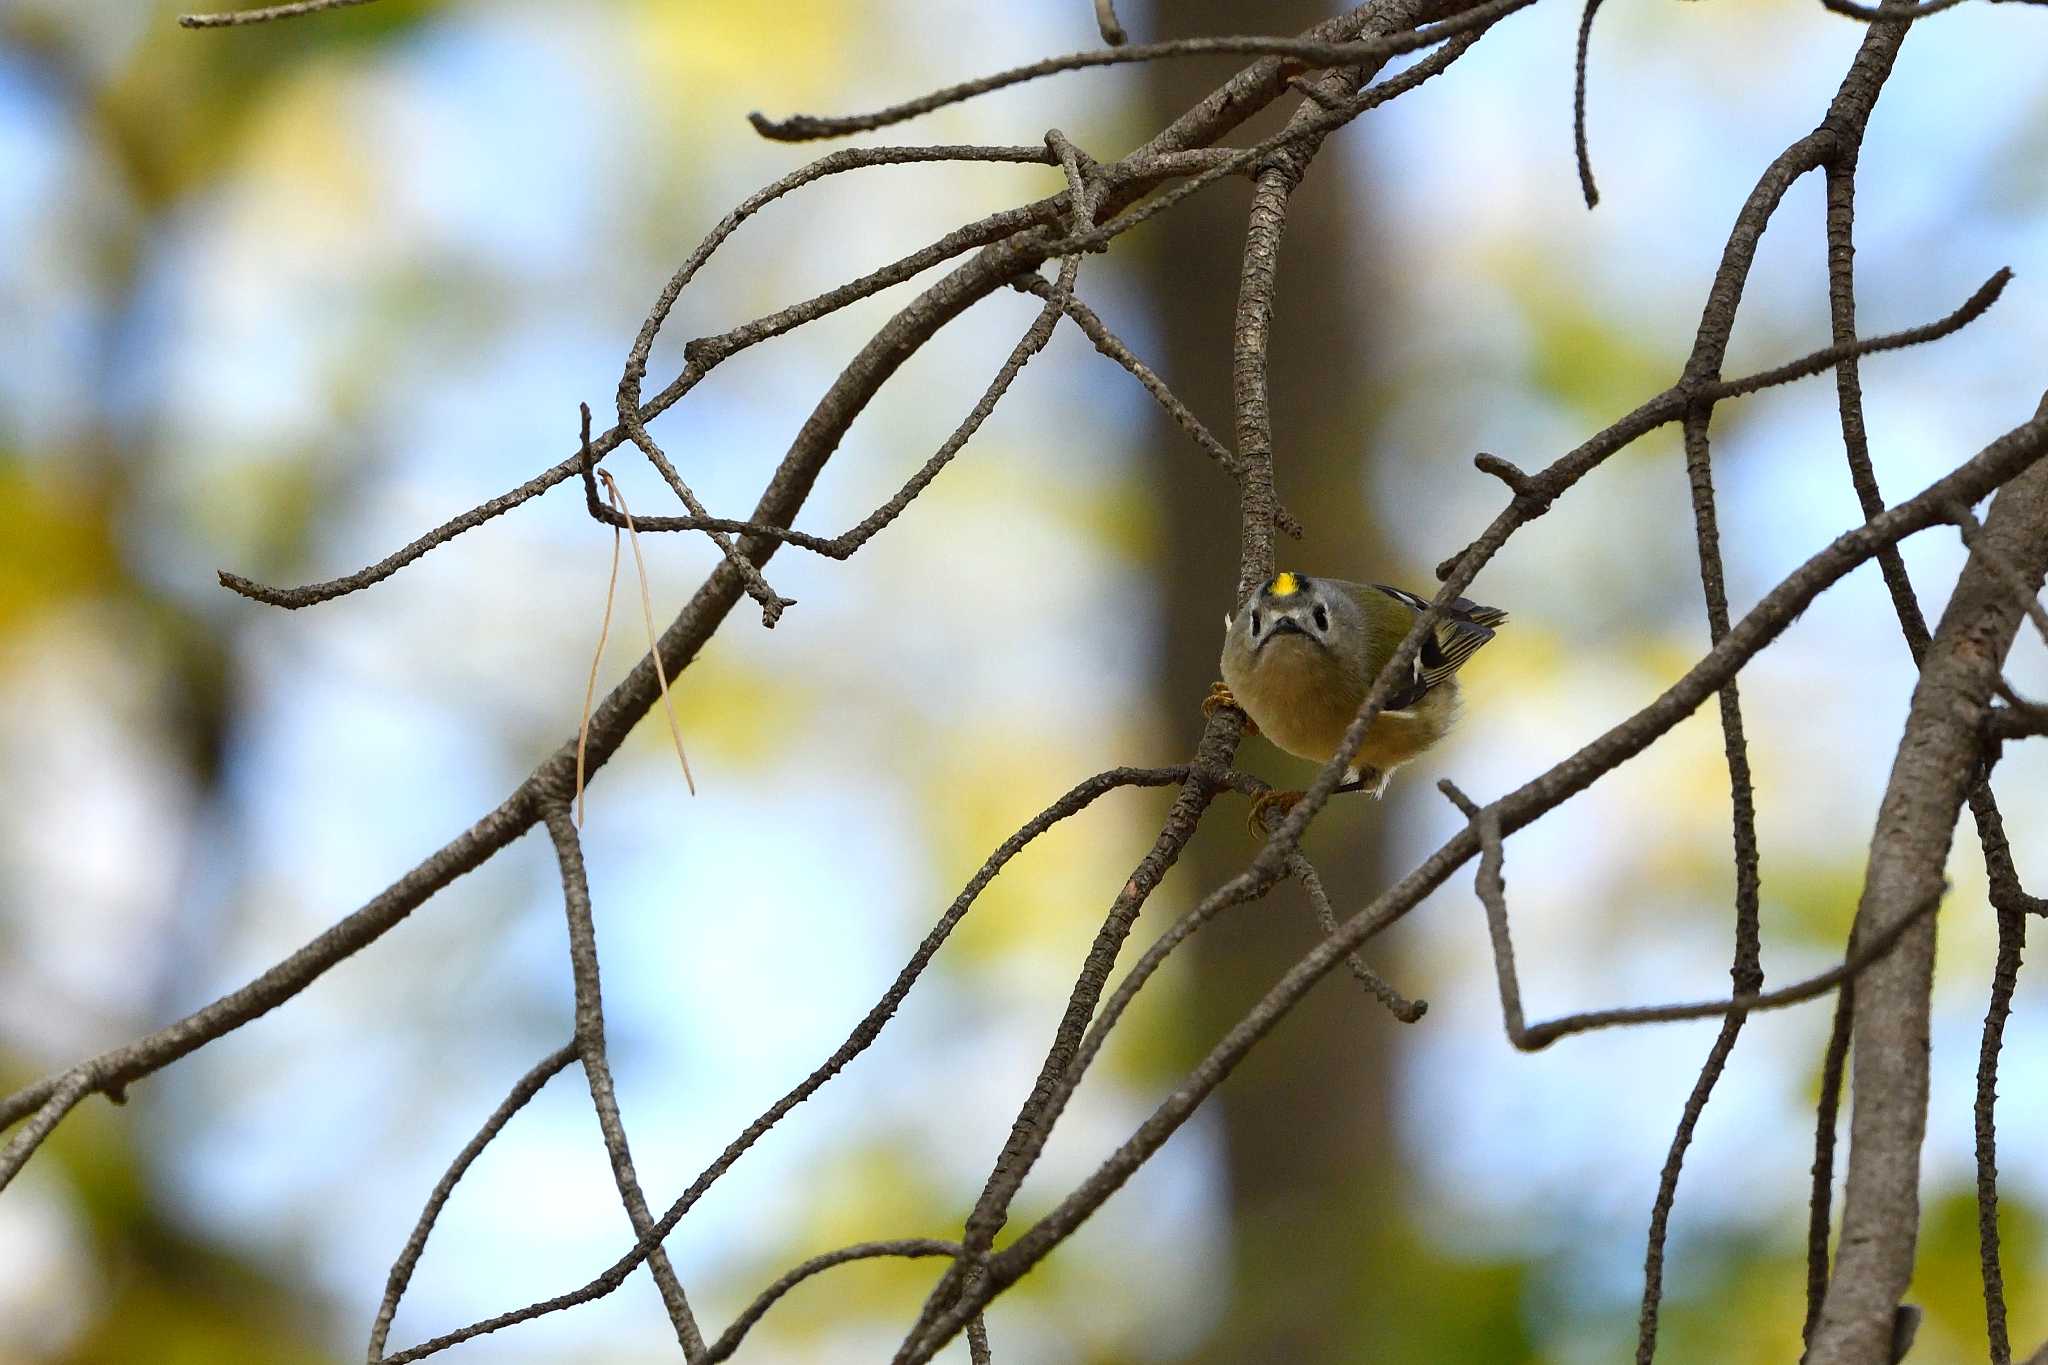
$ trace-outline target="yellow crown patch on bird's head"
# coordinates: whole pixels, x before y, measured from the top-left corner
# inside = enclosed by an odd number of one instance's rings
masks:
[[[1301,586],[1295,574],[1282,571],[1272,580],[1268,589],[1268,595],[1275,598],[1284,598],[1294,595]]]

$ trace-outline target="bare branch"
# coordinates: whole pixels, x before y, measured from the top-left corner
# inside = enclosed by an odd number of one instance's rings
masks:
[[[1801,1332],[1802,1344],[1810,1343],[1825,1297],[1829,1275],[1830,1215],[1837,1119],[1854,1015],[1854,979],[1845,980],[1838,992],[1828,1045],[1824,1056],[1819,1097],[1816,1107],[1815,1157],[1810,1170],[1806,1309]]]
[[[1007,237],[1020,228],[1051,219],[1058,201],[1044,201],[1024,209],[994,214],[965,229],[950,232],[929,245],[855,281],[715,337],[692,343],[698,354],[675,380],[637,410],[643,425],[671,407],[696,386],[718,362],[743,349],[786,332],[906,280],[950,258]],[[511,490],[463,513],[366,568],[338,578],[290,588],[271,587],[223,570],[218,576],[223,587],[273,606],[296,609],[325,602],[380,583],[433,549],[527,501],[579,473],[585,460],[581,450]],[[601,459],[628,439],[624,425],[612,427],[589,445],[593,459]],[[752,522],[713,522],[720,529],[746,529]]]
[[[2021,701],[2001,707],[1993,707],[1986,713],[1986,734],[2000,739],[2034,737],[2048,735],[2048,706]]]
[[[1527,474],[1495,455],[1475,460],[1479,467],[1508,483],[1515,493],[1514,522],[1517,526],[1547,511],[1552,502],[1615,453],[1669,422],[1681,420],[1689,409],[1819,374],[1847,358],[1908,346],[1945,337],[1982,315],[2002,292],[2011,272],[2003,267],[1954,312],[1937,322],[1843,346],[1830,346],[1782,366],[1741,379],[1717,381],[1689,391],[1685,383],[1676,384],[1642,404],[1536,474]],[[1439,579],[1449,578],[1455,567],[1499,531],[1499,522],[1480,539],[1436,567]]]
[[[575,991],[575,1042],[622,1204],[637,1235],[647,1237],[654,1222],[636,1175],[609,1067],[592,909],[579,838],[566,803],[549,803],[542,814],[557,856],[567,920],[570,955]],[[664,1250],[656,1245],[646,1258],[686,1360],[694,1365],[704,1357],[705,1345],[684,1291]]]
[[[961,1250],[957,1243],[935,1239],[918,1238],[860,1243],[810,1258],[787,1272],[759,1294],[709,1350],[704,1357],[704,1365],[713,1365],[730,1357],[737,1349],[745,1335],[780,1298],[802,1281],[825,1270],[854,1261],[879,1257],[956,1256]]]
[[[1954,312],[1937,321],[1864,340],[1855,340],[1852,331],[1848,338],[1787,364],[1740,379],[1706,386],[1705,395],[1712,400],[1749,394],[1811,376],[1863,356],[1909,347],[1949,336],[1983,315],[1998,299],[2013,276],[2010,268],[2000,267]]]
[[[1470,820],[1477,837],[1480,855],[1475,888],[1486,914],[1506,1034],[1518,1051],[1537,1052],[1563,1037],[1604,1028],[1744,1015],[1753,1011],[1775,1009],[1811,1000],[1849,982],[1888,952],[1907,927],[1935,909],[1937,901],[1929,901],[1921,910],[1850,954],[1842,964],[1797,983],[1768,992],[1740,992],[1725,1000],[1666,1005],[1622,1007],[1576,1013],[1532,1026],[1525,1023],[1505,900],[1503,844],[1499,803],[1481,808],[1446,778],[1437,786]]]
[[[1660,1006],[1628,1007],[1580,1013],[1534,1026],[1527,1030],[1528,1050],[1537,1050],[1562,1037],[1613,1026],[1682,1021],[1777,1009],[1815,999],[1852,980],[1885,957],[1908,928],[1933,914],[1938,905],[1938,897],[1913,910],[1907,917],[1853,950],[1842,964],[1790,985],[1770,991],[1737,995],[1725,1000]]]
[[[1405,1023],[1416,1023],[1427,1013],[1427,1000],[1410,1000],[1394,989],[1355,953],[1347,953],[1345,962],[1353,977],[1399,1021]],[[1288,860],[1289,875],[1300,881],[1307,892],[1326,935],[1336,935],[1339,926],[1332,904],[1316,870],[1306,857],[1296,851]]]
[[[1860,990],[1855,1030],[1852,1136],[1840,1251],[1809,1356],[1812,1365],[1846,1365],[1879,1352],[1909,1279],[1917,1228],[1919,1151],[1926,1121],[1928,1016],[1934,943],[1933,924],[1925,921],[1906,932],[1897,951],[1869,971]],[[1926,656],[1897,761],[1880,811],[1855,932],[1859,940],[1876,935],[1938,890],[1958,810],[1972,782],[1982,714],[2021,618],[2021,603],[1987,563],[1986,552],[1974,549]],[[1992,552],[2009,559],[2033,582],[2048,570],[2048,466],[2038,465],[2015,478],[1994,500],[1981,538]],[[2048,422],[2046,397],[2034,423]]]
[[[579,1045],[573,1041],[545,1057],[523,1075],[474,1137],[464,1146],[433,1189],[411,1233],[391,1269],[369,1338],[368,1359],[375,1360],[381,1357],[394,1315],[443,1207],[472,1164],[518,1112],[538,1094],[548,1081],[578,1057]]]
[[[293,2],[240,12],[192,13],[180,15],[177,21],[181,27],[193,29],[235,27],[265,23],[374,2],[374,0],[295,0]]]
[[[2015,908],[1997,912],[1998,944],[1986,1016],[1982,1030],[1973,1109],[1981,1271],[1991,1365],[2011,1365],[2011,1351],[1999,1247],[1995,1108],[1999,1057],[2005,1024],[2009,1017],[2026,937],[2026,917]]]
[[[1586,113],[1588,57],[1592,28],[1601,0],[1586,0],[1582,13],[1576,48],[1573,123],[1574,143],[1578,173],[1585,202],[1589,210],[1597,206],[1599,197],[1591,166],[1586,129]]]
[[[759,135],[778,141],[803,141],[867,131],[905,121],[978,96],[1049,75],[1091,67],[1212,54],[1262,55],[1288,58],[1295,68],[1329,68],[1379,63],[1392,56],[1422,48],[1494,21],[1534,0],[1490,0],[1429,27],[1355,42],[1326,42],[1293,38],[1256,36],[1196,38],[1083,51],[1046,59],[945,88],[871,113],[841,116],[794,115],[777,121],[755,112],[748,118]]]
[[[1318,139],[1380,105],[1411,91],[1448,68],[1504,13],[1527,6],[1535,0],[1501,0],[1501,4],[1484,6],[1484,22],[1467,23],[1448,44],[1395,75],[1350,98],[1324,103],[1319,116],[1297,123],[1292,120],[1282,132],[1258,144],[1232,152],[1161,195],[1123,213],[1076,240],[1059,244],[1059,249],[1090,249],[1171,208],[1218,180],[1258,166],[1272,155],[1300,145],[1306,139]],[[1459,17],[1463,20],[1482,13],[1480,9]]]
[[[37,1106],[29,1120],[0,1150],[0,1189],[4,1189],[21,1167],[73,1107],[95,1088],[95,1068],[84,1066],[76,1069],[41,1091],[29,1103]],[[29,1112],[25,1105],[20,1107],[20,1112]]]
[[[1853,0],[1821,0],[1823,7],[1836,14],[1866,22],[1899,22],[1927,16],[1956,6],[1963,0],[1925,0],[1918,4],[1885,3],[1874,7],[1862,5]]]
[[[430,896],[482,862],[528,826],[530,793],[524,789],[357,911],[339,921],[296,952],[235,991],[141,1039],[106,1052],[0,1100],[0,1126],[11,1125],[80,1084],[86,1093],[123,1094],[128,1084],[163,1067],[288,1000],[330,967],[373,941]],[[32,1125],[14,1138],[30,1151],[44,1136]],[[0,1188],[12,1173],[8,1157],[0,1156]]]
[[[794,605],[794,599],[779,596],[751,561],[741,555],[735,542],[722,530],[710,529],[705,532],[739,574],[747,592],[761,607],[763,626],[772,629],[787,606]],[[701,523],[709,513],[634,413],[632,404],[627,404],[622,397],[621,422],[634,445],[643,452],[696,520]],[[633,535],[637,561],[638,555],[637,534],[611,475],[600,471],[621,506],[618,510],[625,518],[629,535]],[[644,573],[641,579],[643,598],[646,590]]]
[[[1160,406],[1196,443],[1197,445],[1235,479],[1239,474],[1237,457],[1215,437],[1193,412],[1143,360],[1139,359],[1096,313],[1078,298],[1069,298],[1065,309],[1100,353],[1116,361],[1151,394]],[[1036,272],[1014,278],[1012,287],[1049,301],[1053,291],[1051,284]]]

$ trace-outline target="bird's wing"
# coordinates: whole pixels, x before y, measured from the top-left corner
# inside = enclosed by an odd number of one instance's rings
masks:
[[[1507,620],[1507,612],[1458,597],[1444,607],[1430,637],[1424,640],[1415,660],[1415,676],[1410,686],[1403,689],[1404,700],[1397,709],[1413,703],[1424,693],[1452,676],[1482,646],[1494,636],[1494,628]],[[1402,603],[1417,615],[1428,609],[1430,602],[1412,593],[1387,585],[1371,583],[1370,587]]]

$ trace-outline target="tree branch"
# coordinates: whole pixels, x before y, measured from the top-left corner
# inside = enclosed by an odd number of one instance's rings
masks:
[[[1927,897],[1939,894],[1955,821],[1975,770],[1978,726],[2021,619],[2023,605],[1987,562],[1989,553],[2004,556],[2038,586],[2048,565],[2048,466],[2036,465],[2001,490],[1986,517],[1981,549],[1973,551],[1929,647],[1875,831],[1855,933],[1860,940],[1883,932]],[[1926,1121],[1929,1013],[1935,934],[1930,920],[1907,930],[1897,951],[1867,973],[1861,984],[1853,1037],[1852,1136],[1840,1251],[1809,1356],[1811,1365],[1844,1365],[1879,1358],[1910,1277],[1918,1223],[1919,1152]],[[2048,421],[2046,398],[2034,422]]]

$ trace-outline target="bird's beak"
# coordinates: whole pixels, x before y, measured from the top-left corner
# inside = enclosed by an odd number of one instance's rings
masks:
[[[1269,643],[1284,634],[1291,633],[1307,636],[1308,632],[1291,617],[1278,617],[1264,638]]]

